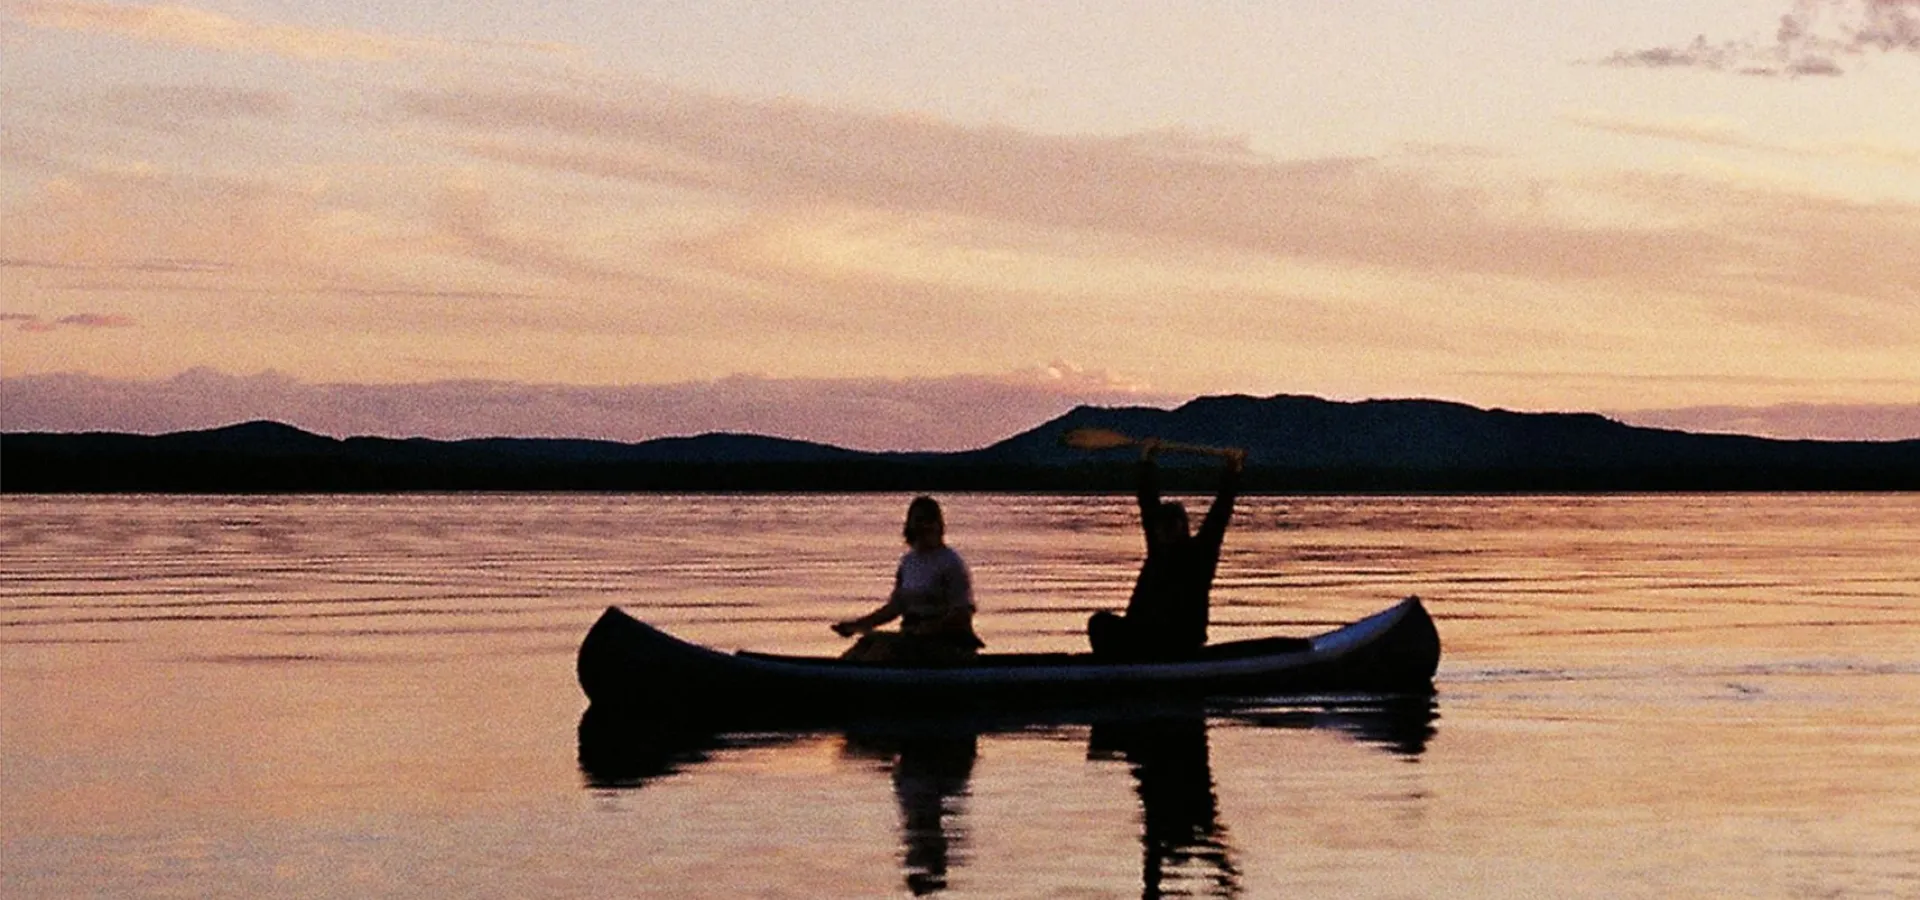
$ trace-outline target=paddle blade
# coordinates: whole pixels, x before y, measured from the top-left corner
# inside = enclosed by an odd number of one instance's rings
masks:
[[[1136,445],[1139,441],[1122,433],[1102,428],[1082,427],[1068,430],[1061,435],[1061,442],[1064,446],[1081,450],[1105,450]]]

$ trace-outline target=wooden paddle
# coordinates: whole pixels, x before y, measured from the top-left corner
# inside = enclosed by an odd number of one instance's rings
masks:
[[[1089,427],[1078,427],[1062,433],[1060,440],[1063,445],[1075,449],[1094,451],[1115,449],[1146,444],[1149,439],[1137,438],[1109,429]],[[1158,441],[1160,451],[1183,452],[1231,458],[1244,456],[1243,451],[1233,448],[1224,448],[1173,442]]]

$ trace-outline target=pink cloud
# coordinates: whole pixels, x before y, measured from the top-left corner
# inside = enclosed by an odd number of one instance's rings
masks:
[[[4,5],[14,19],[30,26],[65,31],[114,35],[139,41],[250,54],[275,55],[305,60],[332,59],[384,60],[400,56],[429,43],[340,29],[312,29],[269,23],[250,22],[219,13],[177,4],[128,5],[67,0],[15,0]]]
[[[365,256],[358,243],[334,244],[322,222],[328,211],[323,190],[260,179],[194,174],[155,169],[76,171],[34,190],[0,220],[0,246],[33,248],[32,255],[16,252],[0,260],[0,266],[37,271],[136,276],[128,281],[141,285],[176,284],[187,276],[235,276],[265,273],[299,276],[327,267],[320,260],[332,257],[356,260]],[[65,288],[48,282],[42,287]]]
[[[133,319],[125,315],[113,314],[81,313],[62,317],[56,320],[56,324],[90,328],[118,328],[131,327],[136,324]]]
[[[477,49],[501,48],[567,53],[566,47],[549,43],[450,43],[436,40],[346,29],[329,29],[251,20],[183,4],[125,4],[90,2],[83,0],[0,0],[0,11],[26,26],[77,33],[110,35],[136,41],[247,55],[269,55],[308,61],[338,60],[383,61],[407,57],[459,55]]]
[[[675,262],[744,279],[791,285],[810,276],[768,231],[817,210],[864,210],[907,219],[992,223],[1037,234],[1087,234],[1160,253],[1198,248],[1416,272],[1473,273],[1557,282],[1602,280],[1665,292],[1678,289],[1770,303],[1782,268],[1794,289],[1880,300],[1920,280],[1920,253],[1889,252],[1912,243],[1920,208],[1896,202],[1867,205],[1693,178],[1626,176],[1584,187],[1647,206],[1685,212],[1669,225],[1600,224],[1528,213],[1500,186],[1453,182],[1430,170],[1362,157],[1291,161],[1263,157],[1240,140],[1161,133],[1116,136],[1060,136],[814,107],[790,101],[755,101],[712,96],[655,85],[630,86],[588,97],[540,91],[440,91],[403,94],[399,114],[448,131],[454,144],[481,158],[533,168],[708,192],[756,211],[750,220],[669,244]],[[487,208],[467,198],[443,209],[444,227],[485,258],[554,272],[568,263],[550,248],[499,240]],[[1641,123],[1588,115],[1582,125],[1747,147],[1752,139],[1716,123]],[[1792,258],[1759,248],[1796,247]]]
[[[171,84],[167,85],[121,85],[102,91],[87,100],[85,112],[123,124],[151,130],[187,133],[216,121],[235,120],[273,120],[283,118],[296,108],[292,95],[282,92],[198,84]]]
[[[304,383],[274,372],[238,377],[198,368],[163,380],[116,379],[73,373],[0,378],[1,427],[13,431],[118,431],[160,433],[266,418],[320,433],[451,439],[497,435],[592,438],[628,441],[718,431],[748,432],[879,450],[954,450],[982,446],[1052,418],[1081,403],[1144,405],[1175,403],[1182,398],[1149,390],[1102,372],[1056,363],[1012,373],[905,379],[786,379],[739,375],[710,381],[602,387],[470,380],[389,385]]]
[[[397,114],[449,132],[450,142],[479,158],[526,167],[711,193],[768,213],[786,210],[865,209],[906,216],[959,217],[1054,233],[1095,233],[1122,239],[1427,271],[1456,271],[1544,278],[1642,277],[1651,263],[1667,273],[1715,270],[1734,247],[1713,235],[1569,224],[1512,216],[1510,204],[1485,187],[1448,182],[1429,172],[1368,158],[1277,160],[1254,151],[1247,140],[1161,132],[1115,136],[1059,136],[999,127],[973,128],[929,118],[858,113],[784,101],[756,101],[714,96],[657,85],[629,85],[588,96],[536,90],[443,90],[404,93]],[[474,223],[480,211],[462,209],[455,222]]]
[[[79,272],[109,273],[114,272],[153,273],[202,273],[227,271],[233,267],[228,264],[204,260],[154,258],[108,263],[82,263],[0,257],[0,268],[11,268]]]
[[[17,330],[30,333],[41,333],[53,330],[55,326],[34,315],[14,313],[0,313],[0,322],[9,322],[16,323]]]
[[[1613,413],[1615,417],[1630,424],[1700,432],[1731,433],[1791,439],[1856,440],[1901,440],[1920,439],[1920,403],[1899,404],[1783,404],[1767,406],[1700,406]]]
[[[37,315],[14,313],[0,313],[0,322],[15,322],[19,331],[34,333],[44,333],[53,331],[62,326],[85,328],[119,328],[132,327],[137,324],[132,318],[119,314],[82,313],[68,315],[49,321]]]

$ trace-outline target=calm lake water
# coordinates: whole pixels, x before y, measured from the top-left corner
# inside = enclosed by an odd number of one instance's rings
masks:
[[[1433,708],[1386,713],[1278,703],[1190,718],[906,732],[710,735],[663,757],[582,761],[582,711],[572,656],[591,621],[612,602],[685,637],[721,647],[831,654],[844,646],[825,623],[870,609],[889,586],[905,497],[482,496],[0,498],[0,893],[10,897],[551,897],[1137,897],[1920,897],[1920,495],[1855,495],[1482,498],[1249,498],[1241,504],[1216,589],[1214,639],[1320,631],[1417,592],[1437,618],[1445,649]],[[1123,604],[1141,548],[1130,497],[945,496],[950,540],[974,568],[982,634],[994,650],[1079,650],[1088,613]]]

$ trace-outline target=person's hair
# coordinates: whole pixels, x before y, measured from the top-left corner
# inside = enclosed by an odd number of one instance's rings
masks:
[[[1161,503],[1155,511],[1156,527],[1164,526],[1177,523],[1184,528],[1189,526],[1187,512],[1183,504],[1176,501],[1166,501]]]
[[[940,505],[933,497],[922,495],[914,498],[909,505],[902,531],[903,539],[910,543],[915,539],[912,524],[917,516],[922,517],[929,515],[945,524]]]

